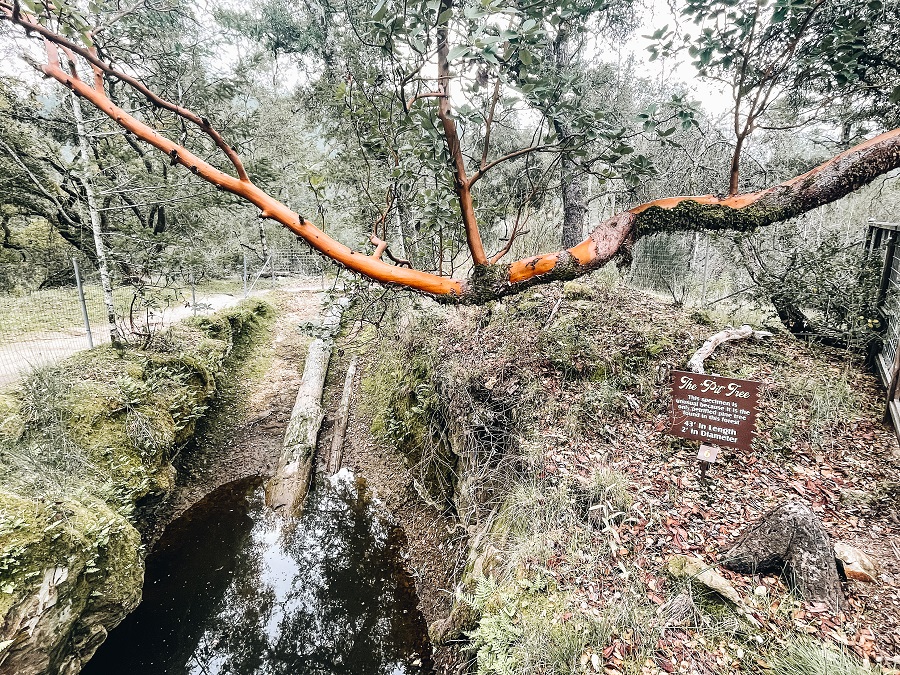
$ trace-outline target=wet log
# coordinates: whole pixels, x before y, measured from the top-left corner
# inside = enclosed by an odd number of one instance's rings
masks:
[[[705,374],[704,361],[714,352],[717,347],[726,342],[748,339],[762,340],[773,336],[771,332],[765,331],[756,331],[750,326],[745,324],[739,328],[727,328],[711,336],[694,354],[688,362],[687,367],[689,371],[700,374]]]
[[[334,475],[341,469],[343,452],[342,451],[349,419],[350,403],[359,356],[354,355],[351,360],[345,376],[341,401],[338,410],[327,466],[328,475]]]
[[[839,611],[844,601],[832,544],[820,521],[810,507],[800,502],[792,501],[781,505],[765,514],[760,521],[751,527],[725,555],[721,563],[726,568],[742,574],[785,574],[789,582],[810,603],[824,603],[833,611]]]
[[[326,375],[333,347],[333,337],[339,328],[342,315],[350,300],[345,297],[337,300],[326,310],[322,323],[308,350],[301,382],[289,422],[286,429],[282,452],[275,473],[266,485],[266,505],[287,518],[298,516],[309,487],[317,438],[324,415],[321,399]]]

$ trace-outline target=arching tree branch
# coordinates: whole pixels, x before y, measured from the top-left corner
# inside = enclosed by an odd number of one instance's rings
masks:
[[[576,278],[604,265],[641,235],[661,231],[726,230],[749,231],[797,216],[849,194],[900,165],[900,129],[884,133],[846,151],[797,178],[758,192],[721,197],[712,195],[671,197],[652,201],[619,214],[599,224],[584,241],[566,250],[524,259],[508,265],[488,264],[474,218],[471,195],[459,148],[459,141],[446,97],[439,99],[439,113],[457,171],[457,191],[474,267],[466,282],[382,262],[380,258],[353,251],[335,240],[252,183],[247,177],[234,177],[214,167],[115,105],[100,86],[93,86],[64,71],[49,49],[50,63],[38,67],[45,74],[75,91],[137,138],[169,156],[173,164],[184,166],[202,179],[258,207],[262,216],[276,220],[329,258],[376,281],[411,288],[450,303],[481,303],[518,292],[540,282]],[[8,0],[0,0],[0,16],[44,37],[50,44],[60,45],[97,66],[106,77],[118,77],[142,93],[150,91],[142,84],[122,75],[88,51],[21,14],[17,16]],[[447,25],[439,28],[439,75],[445,92],[450,75],[447,57]],[[206,129],[204,118],[168,103],[164,107]],[[220,146],[226,154],[235,152],[222,140]],[[442,0],[442,12],[451,6],[450,0]]]

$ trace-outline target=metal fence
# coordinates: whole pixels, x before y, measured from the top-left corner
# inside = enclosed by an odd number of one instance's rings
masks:
[[[91,346],[91,339],[85,325],[84,312],[88,313],[88,320],[95,329],[104,325],[106,312],[99,286],[87,286],[84,290],[84,306],[80,301],[76,287],[44,289],[15,295],[0,295],[0,387],[8,385],[30,370],[52,363]],[[109,331],[100,330],[95,336],[94,344],[109,342]]]
[[[323,287],[329,267],[318,255],[296,248],[272,249],[265,260],[249,256],[243,257],[243,269],[216,273],[216,278],[189,268],[148,273],[127,283],[114,279],[112,292],[117,329],[127,340],[138,341],[168,325],[194,315],[214,312],[236,304],[246,297],[281,289]],[[73,269],[76,282],[66,286],[34,290],[17,289],[17,293],[0,293],[0,389],[11,385],[36,368],[54,363],[83,350],[110,342],[111,329],[103,293],[95,274],[84,274]]]
[[[898,345],[900,345],[900,256],[897,251],[898,233],[900,229],[900,223],[887,223],[871,221],[868,228],[865,243],[865,254],[870,257],[875,257],[882,267],[882,271],[877,302],[880,319],[885,326],[882,338],[882,345],[876,364],[885,384],[889,385],[897,366]]]
[[[753,285],[747,272],[729,260],[715,244],[711,236],[700,233],[669,234],[663,233],[642,238],[637,242],[632,253],[633,259],[626,280],[630,286],[663,294],[678,303],[708,306],[735,297]]]

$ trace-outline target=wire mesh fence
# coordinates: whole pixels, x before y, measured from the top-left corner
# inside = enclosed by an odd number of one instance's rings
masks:
[[[0,387],[16,380],[20,375],[33,369],[51,363],[90,346],[90,341],[78,292],[75,287],[36,290],[18,295],[0,295]],[[91,325],[100,329],[106,322],[106,312],[99,286],[86,286],[85,291],[85,305]],[[102,342],[105,331],[105,341],[109,342],[109,330],[100,330],[94,344]]]
[[[265,260],[244,256],[242,269],[221,271],[212,276],[208,270],[185,268],[146,272],[129,280],[113,278],[112,301],[118,332],[129,342],[144,341],[163,328],[191,316],[211,313],[237,304],[246,297],[267,293],[275,289],[305,288],[311,290],[324,287],[330,267],[318,256],[307,251],[288,249],[273,249]],[[90,273],[71,276],[82,283],[80,290],[77,284],[32,290],[17,288],[15,293],[0,292],[0,389],[5,388],[36,368],[52,364],[85,349],[110,343],[112,330],[103,291],[96,274]],[[11,265],[9,270],[0,270],[9,276],[15,273]]]
[[[748,273],[723,254],[711,236],[699,233],[669,234],[663,233],[642,238],[637,242],[632,253],[633,260],[625,282],[633,287],[662,294],[680,304],[692,304],[706,307],[733,298],[754,285]]]

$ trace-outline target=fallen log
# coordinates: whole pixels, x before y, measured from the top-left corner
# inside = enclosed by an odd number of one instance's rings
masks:
[[[721,561],[723,567],[742,574],[786,573],[789,582],[809,603],[825,603],[832,611],[839,612],[844,600],[832,544],[820,521],[810,507],[800,502],[790,501],[771,510],[749,529],[725,555]]]
[[[274,475],[266,482],[266,505],[287,518],[299,516],[309,487],[317,436],[325,414],[321,402],[325,379],[333,347],[333,338],[339,328],[342,315],[350,300],[346,296],[335,301],[326,311],[315,338],[309,346],[301,382],[289,422],[286,429],[282,452]]]
[[[342,451],[349,419],[350,401],[359,357],[355,354],[351,360],[345,376],[341,401],[338,410],[327,466],[328,475],[334,475],[341,469],[343,452]]]
[[[756,340],[761,340],[772,337],[772,333],[765,331],[758,331],[746,324],[738,328],[727,328],[711,336],[694,354],[688,362],[687,367],[689,371],[700,374],[705,374],[704,361],[714,352],[717,347],[726,342],[752,338]]]

